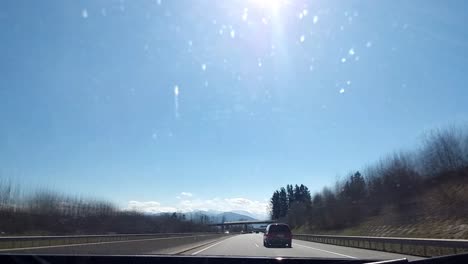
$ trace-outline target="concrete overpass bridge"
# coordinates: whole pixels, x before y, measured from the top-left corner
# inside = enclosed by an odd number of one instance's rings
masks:
[[[250,220],[246,221],[234,221],[218,223],[209,224],[209,226],[220,226],[223,232],[224,232],[226,226],[243,226],[243,230],[246,231],[247,231],[247,229],[248,225],[257,224],[267,224],[274,223],[277,221],[273,220]]]

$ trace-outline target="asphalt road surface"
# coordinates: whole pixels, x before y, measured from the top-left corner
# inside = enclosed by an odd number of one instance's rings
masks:
[[[0,249],[0,253],[33,254],[61,254],[74,255],[78,254],[83,255],[134,255],[157,254],[167,254],[171,255],[178,254],[197,247],[201,247],[208,244],[219,242],[219,238],[213,238],[197,242],[189,242],[181,244],[180,242],[172,243],[174,237],[169,238],[155,238],[132,240],[123,241],[101,242],[82,244],[61,245],[51,246],[43,246],[26,248],[8,249]],[[190,241],[191,237],[187,236],[179,238]]]
[[[18,253],[41,254],[75,254],[120,255],[171,254],[204,256],[242,256],[265,257],[289,257],[324,258],[361,259],[380,260],[406,258],[410,260],[422,259],[419,257],[362,249],[331,245],[298,240],[293,240],[292,244],[292,248],[267,248],[263,246],[263,233],[258,234],[244,234],[210,239],[203,241],[173,246],[169,245],[169,240],[165,238],[145,239],[133,241],[125,241],[105,242],[76,245],[52,246],[37,247],[21,249],[0,250],[0,253]],[[164,247],[160,247],[163,242]]]
[[[298,240],[293,239],[292,248],[267,248],[263,246],[263,239],[262,234],[244,234],[242,235],[232,236],[212,244],[186,252],[185,255],[206,255],[211,256],[226,255],[230,256],[283,257],[311,257],[320,258],[371,259],[393,259],[406,258],[410,260],[422,259],[419,257],[390,253],[378,251],[354,248],[324,244]]]

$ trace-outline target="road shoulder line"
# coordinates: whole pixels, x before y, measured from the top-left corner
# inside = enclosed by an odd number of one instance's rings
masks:
[[[194,237],[192,236],[182,236],[180,237],[168,237],[158,238],[142,239],[128,240],[112,241],[100,242],[84,243],[66,244],[60,245],[44,246],[32,247],[12,248],[0,249],[0,252],[13,251],[29,250],[34,249],[56,248],[59,247],[72,247],[77,246],[96,245],[104,244],[121,243],[125,243],[142,241],[159,240],[163,240],[179,238],[183,238]]]
[[[237,236],[234,236],[227,238],[220,241],[216,243],[202,249],[191,254],[192,255],[196,255],[215,246],[220,244],[225,241],[234,237],[235,237]]]
[[[172,255],[180,255],[187,252],[203,247],[214,243],[223,241],[224,240],[230,238],[228,237],[222,237],[220,238],[206,242],[205,243],[194,246],[192,246],[188,248],[181,250],[176,251],[169,253]]]
[[[299,244],[295,242],[293,245],[301,246],[302,247],[309,248],[315,250],[324,252],[337,255],[349,258],[356,259],[356,257],[351,256],[347,255],[334,252],[325,250],[312,247]]]

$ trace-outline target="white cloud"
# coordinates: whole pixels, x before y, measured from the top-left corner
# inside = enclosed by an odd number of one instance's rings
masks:
[[[180,196],[183,197],[191,197],[194,195],[192,193],[188,192],[181,192]]]
[[[128,203],[128,207],[125,209],[129,210],[148,213],[158,213],[171,212],[175,212],[178,210],[177,209],[173,207],[161,206],[160,202],[152,201],[143,202],[135,201],[129,201]]]
[[[203,211],[213,210],[226,212],[240,210],[248,212],[252,214],[267,217],[267,210],[268,200],[266,199],[262,201],[257,201],[239,197],[235,198],[224,198],[202,199],[192,199],[186,194],[193,195],[190,193],[182,192],[177,198],[178,200],[175,205],[167,206],[155,201],[142,202],[136,201],[129,201],[127,209],[150,213],[171,212],[191,212],[200,210]]]

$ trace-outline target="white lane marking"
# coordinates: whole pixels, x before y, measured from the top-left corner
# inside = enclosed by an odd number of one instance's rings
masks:
[[[211,245],[207,247],[193,253],[190,255],[196,255],[204,251],[217,245],[227,240],[232,238],[233,237],[229,238],[228,238],[221,241],[217,243]]]
[[[189,247],[182,250],[179,249],[179,250],[172,252],[169,253],[169,255],[179,255],[186,252],[194,250],[197,248],[202,247],[206,245],[208,245],[214,242],[219,240],[219,238],[217,239],[212,240],[214,241],[204,241],[204,243],[196,246],[192,245]],[[147,254],[160,254],[162,253],[154,252],[150,252]],[[163,254],[165,254],[164,252]]]
[[[256,247],[260,247],[259,246],[256,242],[255,245]]]
[[[140,241],[159,240],[172,239],[177,238],[181,238],[194,237],[192,236],[183,236],[179,237],[173,237],[161,238],[143,239],[127,240],[117,241],[97,242],[88,243],[70,244],[57,245],[49,246],[28,247],[19,248],[1,249],[0,248],[0,252],[7,251],[17,251],[35,249],[55,248],[60,247],[71,247],[76,246],[97,245],[102,244],[121,243],[136,242]]]
[[[325,250],[312,247],[303,245],[296,243],[292,244],[298,246],[299,246],[312,249],[319,251],[327,252],[328,253],[337,255],[342,256],[349,258],[357,259],[356,258],[356,257],[351,256],[338,253],[330,251]]]

